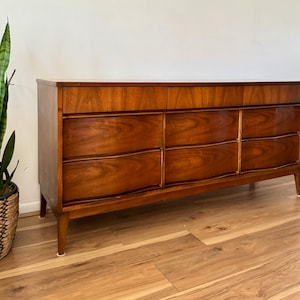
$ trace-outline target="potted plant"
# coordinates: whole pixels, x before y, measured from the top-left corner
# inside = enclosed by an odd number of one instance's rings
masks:
[[[0,150],[1,154],[0,169],[0,259],[7,255],[11,249],[14,238],[18,220],[19,210],[19,194],[17,185],[12,180],[14,174],[17,167],[17,165],[10,174],[8,169],[13,155],[15,143],[15,131],[12,132],[4,148],[2,146],[4,136],[6,131],[7,117],[7,107],[9,96],[9,88],[11,80],[14,74],[14,71],[9,80],[6,76],[6,72],[10,58],[10,32],[9,23],[7,23],[2,38],[0,46]]]

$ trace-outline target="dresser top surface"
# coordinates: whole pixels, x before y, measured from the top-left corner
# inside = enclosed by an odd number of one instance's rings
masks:
[[[173,87],[190,87],[225,86],[261,86],[268,85],[266,86],[275,85],[300,85],[300,81],[274,81],[248,82],[244,81],[236,82],[231,81],[225,82],[214,82],[210,81],[206,82],[188,81],[125,81],[110,81],[88,80],[57,80],[37,79],[37,83],[41,85],[47,85],[59,87],[85,87],[118,86],[124,86],[128,87],[133,86],[150,86]]]

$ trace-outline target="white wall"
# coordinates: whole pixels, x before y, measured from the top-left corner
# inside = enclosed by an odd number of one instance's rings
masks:
[[[0,0],[1,13],[0,18],[0,29],[2,33],[8,16],[11,28],[12,48],[10,70],[17,69],[13,85],[10,90],[9,117],[9,131],[16,129],[17,143],[14,159],[21,161],[14,180],[19,185],[21,196],[20,209],[22,213],[39,210],[39,189],[37,177],[37,119],[36,78],[117,80],[162,81],[271,81],[300,80],[300,0],[107,0]]]

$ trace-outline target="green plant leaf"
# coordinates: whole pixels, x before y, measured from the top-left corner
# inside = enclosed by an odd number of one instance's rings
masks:
[[[6,82],[5,78],[5,74],[9,63],[10,55],[10,48],[11,44],[10,37],[10,30],[9,23],[7,23],[2,38],[0,46],[0,113],[1,115],[2,103],[4,98],[5,90],[5,82]]]
[[[4,97],[2,103],[2,107],[0,117],[0,149],[2,149],[2,145],[4,136],[6,131],[7,117],[7,107],[9,95],[9,89],[8,91],[9,85],[9,84],[6,79],[5,84],[5,92]]]
[[[15,131],[13,131],[7,143],[3,153],[0,169],[0,174],[4,174],[3,173],[7,168],[11,161],[13,155],[15,143]]]
[[[18,166],[19,162],[20,161],[18,161],[14,169],[10,175],[7,169],[4,172],[5,176],[5,180],[1,180],[0,187],[0,195],[3,195],[5,193],[6,189],[9,185],[11,182],[15,172]]]
[[[11,182],[17,168],[19,164],[19,160],[18,160],[16,165],[14,169],[13,170],[10,175],[7,176],[7,180],[8,184]]]

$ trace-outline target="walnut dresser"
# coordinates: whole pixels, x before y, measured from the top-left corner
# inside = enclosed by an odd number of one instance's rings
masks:
[[[216,189],[255,182],[276,177],[294,174],[297,194],[300,194],[299,132],[300,128],[300,82],[222,83],[203,83],[99,82],[50,81],[38,79],[39,179],[41,194],[41,217],[46,214],[47,203],[57,217],[58,231],[58,254],[64,254],[69,220],[76,218],[133,207]]]

